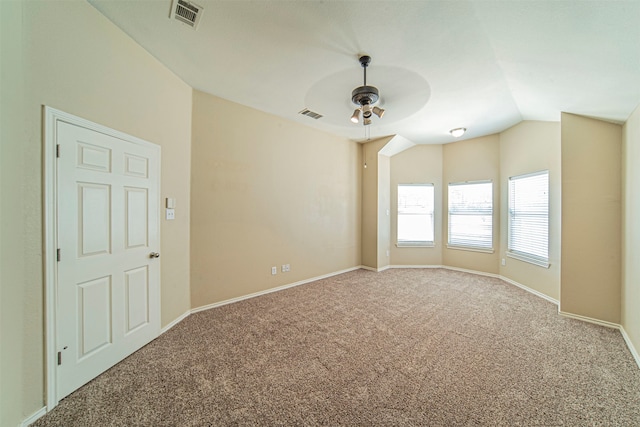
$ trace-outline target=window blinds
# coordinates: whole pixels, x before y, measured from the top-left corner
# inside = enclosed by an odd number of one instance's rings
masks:
[[[471,183],[455,183],[449,184],[448,191],[448,245],[466,248],[490,250],[492,246],[493,200],[493,182],[473,182]]]
[[[532,174],[513,177],[509,179],[509,198],[508,249],[512,254],[523,256],[525,260],[539,265],[548,266],[549,188],[549,175],[548,170]]]
[[[432,184],[399,184],[398,190],[397,242],[399,246],[405,245],[408,246],[415,245],[432,244],[434,241],[434,188]]]

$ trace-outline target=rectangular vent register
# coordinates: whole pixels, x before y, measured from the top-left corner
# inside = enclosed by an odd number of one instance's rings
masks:
[[[173,0],[170,18],[173,18],[196,29],[202,16],[203,8],[197,4],[184,0]]]
[[[324,116],[320,114],[305,108],[299,112],[299,114],[307,116],[317,120],[323,117]]]

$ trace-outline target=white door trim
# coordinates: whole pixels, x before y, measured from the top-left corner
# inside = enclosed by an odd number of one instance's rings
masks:
[[[88,129],[135,144],[158,148],[158,145],[90,121],[44,105],[43,116],[43,149],[44,153],[43,166],[43,185],[44,221],[43,252],[45,295],[45,323],[46,407],[48,412],[58,404],[56,367],[57,367],[56,322],[57,252],[57,161],[57,122],[64,122]],[[160,176],[158,176],[158,198],[160,194]],[[159,242],[161,238],[159,233]]]

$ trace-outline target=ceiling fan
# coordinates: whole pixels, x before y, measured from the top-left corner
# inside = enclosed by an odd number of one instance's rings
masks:
[[[379,99],[379,92],[377,88],[373,86],[368,86],[366,80],[366,70],[371,61],[371,57],[367,55],[364,55],[359,58],[360,63],[363,68],[364,74],[364,84],[356,88],[352,91],[352,102],[358,106],[351,117],[351,121],[354,123],[358,123],[360,114],[362,114],[363,120],[363,125],[367,126],[371,124],[371,117],[374,113],[377,117],[382,118],[385,110],[374,105]]]

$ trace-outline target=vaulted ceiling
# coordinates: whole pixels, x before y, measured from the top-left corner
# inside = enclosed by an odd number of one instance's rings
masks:
[[[89,0],[97,9],[193,88],[328,132],[360,141],[388,135],[400,135],[417,144],[447,143],[454,140],[448,130],[459,127],[469,129],[462,139],[500,132],[523,120],[558,121],[562,111],[623,123],[640,101],[640,1],[451,1],[246,1],[194,0],[203,10],[197,30],[170,17],[172,0],[129,1]],[[349,122],[355,106],[351,101],[351,90],[363,84],[363,71],[357,59],[362,54],[369,54],[373,59],[367,71],[367,83],[380,89],[379,105],[387,111],[382,118],[375,117],[369,127]],[[317,120],[297,113],[306,108],[324,116]]]

